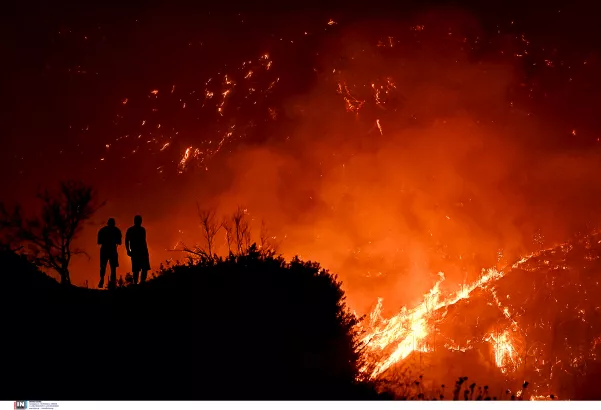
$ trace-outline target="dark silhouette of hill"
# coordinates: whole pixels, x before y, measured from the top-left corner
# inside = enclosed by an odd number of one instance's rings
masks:
[[[347,310],[339,281],[316,264],[294,260],[288,263],[281,259],[262,255],[253,248],[246,254],[219,261],[179,265],[166,268],[155,278],[143,284],[104,291],[62,286],[10,251],[0,252],[0,286],[1,326],[6,330],[2,356],[10,375],[1,387],[15,397],[66,399],[70,398],[101,399],[121,398],[140,399],[372,399],[378,397],[370,386],[354,381],[360,364],[353,327],[354,318]]]

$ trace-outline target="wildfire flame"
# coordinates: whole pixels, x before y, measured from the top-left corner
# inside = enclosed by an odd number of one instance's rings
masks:
[[[505,373],[508,363],[515,364],[518,359],[516,350],[512,342],[511,336],[508,330],[505,330],[502,334],[498,335],[492,333],[485,339],[493,344],[496,365]]]
[[[363,342],[367,346],[368,354],[379,354],[382,358],[370,372],[369,377],[373,379],[381,375],[392,366],[406,358],[413,352],[428,352],[431,348],[428,343],[428,337],[433,331],[437,323],[437,319],[444,310],[460,301],[468,298],[475,290],[480,289],[486,290],[494,294],[493,284],[507,273],[510,268],[516,268],[545,251],[555,249],[551,248],[535,252],[522,258],[512,265],[500,270],[490,268],[483,271],[479,279],[449,295],[442,295],[440,288],[442,283],[445,279],[444,273],[439,272],[439,279],[434,285],[429,292],[424,295],[424,300],[418,305],[410,310],[404,307],[395,316],[385,320],[381,316],[383,298],[378,299],[377,305],[369,315],[369,322]],[[504,373],[510,364],[515,365],[518,360],[514,345],[515,341],[508,329],[499,334],[491,333],[484,339],[492,344],[496,364]],[[465,351],[470,346],[454,346],[446,345],[446,349]],[[498,307],[505,316],[510,316],[508,309],[502,306],[496,298]],[[362,370],[367,372],[367,364]],[[514,326],[518,327],[514,320]]]

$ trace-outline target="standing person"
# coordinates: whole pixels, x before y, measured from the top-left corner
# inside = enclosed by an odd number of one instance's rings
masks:
[[[107,263],[110,263],[111,274],[110,272],[109,287],[110,289],[114,288],[116,284],[116,270],[119,265],[118,258],[117,246],[122,244],[122,232],[116,227],[115,218],[109,218],[107,225],[99,230],[98,235],[98,245],[101,245],[100,252],[100,281],[98,287],[103,289]]]
[[[128,254],[131,258],[132,264],[133,283],[138,284],[138,278],[141,271],[141,278],[140,283],[145,282],[147,277],[148,270],[150,270],[149,255],[146,239],[146,231],[144,227],[142,227],[142,218],[139,214],[134,217],[134,226],[128,228],[125,238],[125,246]]]

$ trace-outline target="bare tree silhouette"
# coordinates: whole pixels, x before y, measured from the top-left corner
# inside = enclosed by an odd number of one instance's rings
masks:
[[[200,220],[201,229],[206,243],[205,247],[197,245],[190,247],[183,243],[180,243],[180,248],[173,250],[187,253],[193,259],[215,260],[216,256],[216,247],[215,242],[217,235],[222,228],[225,232],[225,237],[228,250],[228,254],[242,255],[251,247],[251,232],[246,210],[240,206],[237,209],[230,217],[225,217],[219,223],[215,209],[203,210],[197,205],[197,213]],[[273,247],[268,242],[267,236],[264,242],[270,251]]]
[[[200,225],[206,244],[204,247],[196,244],[192,247],[187,246],[185,243],[180,243],[180,248],[175,251],[182,251],[188,254],[188,257],[193,260],[200,259],[207,261],[214,261],[215,257],[215,239],[219,231],[222,227],[223,223],[218,222],[215,210],[202,210],[197,202],[197,214],[200,220]]]
[[[222,226],[217,219],[215,210],[212,209],[208,210],[201,210],[197,203],[197,211],[204,237],[206,241],[206,250],[209,256],[213,256],[215,251],[214,247],[216,235],[217,235]]]
[[[266,254],[271,252],[276,253],[278,249],[278,245],[275,241],[275,236],[271,236],[266,222],[263,218],[261,225],[260,236],[260,248],[262,253]]]
[[[18,207],[12,217],[12,221],[17,231],[18,238],[23,242],[29,244],[27,255],[36,265],[55,270],[60,276],[62,285],[70,285],[69,265],[73,255],[86,254],[82,249],[73,248],[73,241],[80,232],[85,221],[89,220],[92,216],[105,203],[95,204],[93,188],[78,181],[65,181],[60,183],[60,188],[57,193],[46,190],[37,195],[42,203],[40,215],[32,218],[23,218]]]
[[[246,210],[239,206],[237,210],[234,213],[232,217],[234,236],[234,238],[238,254],[242,254],[249,248],[250,244],[250,232],[249,225],[248,221],[246,217]]]
[[[221,224],[225,231],[225,236],[228,249],[228,254],[232,254],[233,236],[233,227],[232,222],[229,218],[225,217],[224,217]]]

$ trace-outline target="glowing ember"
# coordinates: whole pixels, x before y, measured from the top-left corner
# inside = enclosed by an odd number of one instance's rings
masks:
[[[185,152],[179,164],[179,171],[180,173],[184,171],[188,160],[189,160],[192,147],[188,147]]]
[[[559,398],[557,396],[553,395],[554,396],[548,395],[532,395],[530,398],[531,401],[546,401],[559,400]]]

